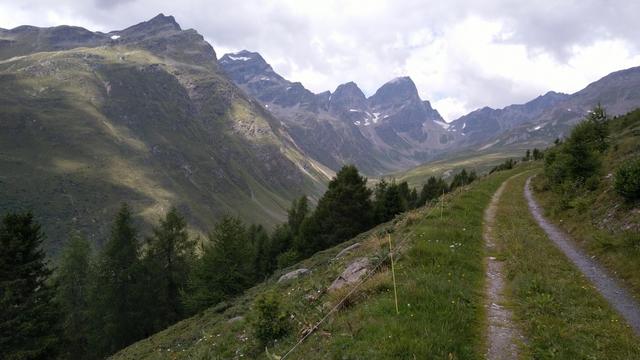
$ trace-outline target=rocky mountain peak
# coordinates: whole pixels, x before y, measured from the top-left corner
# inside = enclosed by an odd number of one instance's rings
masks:
[[[121,31],[123,32],[130,33],[150,34],[169,30],[178,31],[182,30],[179,24],[175,20],[174,16],[166,16],[161,13],[151,19],[132,26]]]
[[[373,107],[395,105],[415,101],[420,101],[417,89],[414,82],[408,76],[396,78],[386,83],[376,91],[376,93],[369,99]]]
[[[566,99],[570,96],[567,94],[550,91],[545,94],[541,95],[523,105],[524,109],[529,112],[538,111],[542,111],[547,108],[552,106]]]
[[[193,29],[183,30],[173,16],[167,16],[160,14],[149,20],[127,28],[120,31],[114,31],[109,33],[111,39],[120,42],[140,47],[145,49],[159,56],[172,58],[180,62],[188,63],[215,68],[216,64],[216,55],[212,46],[204,40],[203,36]]]
[[[259,53],[243,50],[238,52],[226,54],[220,58],[219,63],[221,67],[231,78],[235,83],[244,84],[252,80],[272,82],[273,81],[279,82],[285,80],[274,72],[273,68],[269,65]]]
[[[366,97],[359,87],[353,82],[349,82],[344,84],[339,85],[331,96],[331,99],[329,105],[329,111],[333,113],[338,113],[342,111],[357,110],[363,110],[367,108],[367,101]]]
[[[441,121],[439,122],[444,122],[444,120],[441,115],[437,110],[433,108],[431,104],[428,100],[425,100],[422,102],[426,113],[427,113],[430,120]]]

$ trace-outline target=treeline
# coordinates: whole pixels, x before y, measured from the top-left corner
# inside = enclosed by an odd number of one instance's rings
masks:
[[[571,202],[578,197],[585,191],[593,191],[599,187],[605,154],[610,146],[610,119],[607,115],[605,109],[598,105],[587,116],[584,121],[575,126],[571,133],[564,141],[557,139],[554,146],[546,151],[544,171],[545,186],[560,195],[560,205],[564,208],[571,208]],[[615,172],[614,188],[618,194],[628,201],[635,201],[640,199],[640,160],[636,157],[622,162]]]
[[[130,208],[123,203],[113,222],[108,240],[100,251],[94,255],[88,240],[79,233],[73,233],[63,250],[55,272],[48,269],[41,247],[44,235],[30,213],[5,215],[0,226],[1,253],[0,258],[0,305],[3,310],[0,322],[0,346],[6,359],[66,358],[71,359],[103,358],[184,318],[236,296],[249,287],[263,280],[277,269],[286,267],[316,252],[345,241],[377,224],[391,220],[397,214],[423,205],[456,188],[470,183],[476,179],[476,172],[459,171],[448,185],[443,179],[430,177],[419,193],[405,182],[381,181],[372,190],[367,187],[367,181],[354,166],[345,166],[337,174],[313,211],[306,196],[295,200],[288,212],[288,222],[278,225],[270,235],[261,225],[246,225],[236,217],[224,216],[208,235],[208,241],[199,241],[188,234],[186,220],[173,208],[154,228],[150,236],[142,238],[134,223]]]

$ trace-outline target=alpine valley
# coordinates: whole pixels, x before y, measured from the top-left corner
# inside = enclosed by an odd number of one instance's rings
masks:
[[[82,231],[99,247],[121,202],[127,201],[146,229],[173,205],[185,216],[193,232],[203,234],[225,213],[235,214],[247,222],[259,223],[271,228],[286,219],[286,211],[292,200],[306,193],[313,201],[321,195],[332,176],[345,164],[354,164],[366,175],[376,177],[406,171],[424,164],[472,154],[476,156],[544,147],[563,137],[599,102],[612,115],[622,114],[640,106],[640,67],[617,71],[572,94],[549,92],[524,104],[511,105],[501,109],[481,108],[447,124],[427,99],[421,99],[411,77],[393,78],[368,97],[354,82],[347,82],[330,91],[315,94],[299,83],[283,78],[257,52],[243,51],[218,57],[212,46],[194,29],[183,30],[173,17],[162,15],[122,30],[103,33],[65,25],[49,28],[22,26],[0,31],[0,212],[32,208],[48,237],[45,247],[54,256],[73,228]]]

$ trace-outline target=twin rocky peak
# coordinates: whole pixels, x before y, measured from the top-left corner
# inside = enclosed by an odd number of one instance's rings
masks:
[[[433,121],[444,122],[439,113],[431,107],[430,102],[421,100],[414,82],[408,77],[399,77],[388,82],[378,89],[375,94],[367,98],[361,89],[353,82],[349,82],[339,85],[333,93],[327,91],[315,94],[305,88],[301,83],[289,81],[275,72],[259,53],[244,50],[236,53],[224,55],[219,61],[220,68],[237,84],[269,107],[278,107],[282,108],[299,107],[307,111],[318,113],[325,112],[331,115],[345,120],[357,126],[369,126],[387,121],[402,108],[409,108],[413,113],[413,119],[406,119],[417,124],[426,121]]]

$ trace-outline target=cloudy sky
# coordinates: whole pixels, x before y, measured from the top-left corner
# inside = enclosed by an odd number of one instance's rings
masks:
[[[640,65],[640,26],[637,18],[640,13],[640,1],[632,0],[469,1],[457,0],[437,1],[415,0],[180,0],[0,0],[0,28],[11,28],[24,24],[50,26],[63,24],[76,25],[99,31],[117,30],[148,19],[158,14],[173,15],[183,28],[195,28],[212,43],[218,54],[246,49],[260,52],[280,74],[293,81],[299,81],[314,92],[333,90],[341,83],[354,80],[368,96],[385,82],[397,76],[408,75],[414,80],[423,99],[429,99],[448,121],[482,106],[501,107],[514,103],[522,103],[550,90],[572,93],[612,71]]]

